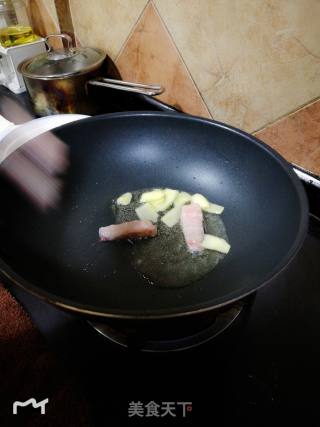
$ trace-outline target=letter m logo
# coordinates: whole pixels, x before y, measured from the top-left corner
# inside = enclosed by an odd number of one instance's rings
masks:
[[[45,405],[48,403],[49,399],[47,398],[43,400],[38,403],[36,401],[34,398],[30,398],[30,399],[24,402],[16,401],[13,404],[13,414],[17,415],[17,411],[18,407],[25,407],[31,404],[34,409],[35,407],[35,409],[40,407],[41,415],[45,414]]]

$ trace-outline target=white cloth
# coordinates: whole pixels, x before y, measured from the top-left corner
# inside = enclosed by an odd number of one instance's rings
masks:
[[[0,164],[13,152],[29,141],[30,141],[43,133],[58,127],[64,124],[90,117],[85,115],[71,114],[59,114],[35,119],[20,125],[17,125],[7,120],[0,115]]]

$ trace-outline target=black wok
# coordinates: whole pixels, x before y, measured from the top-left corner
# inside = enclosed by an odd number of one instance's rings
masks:
[[[285,268],[301,246],[306,233],[308,208],[304,190],[291,168],[277,153],[250,135],[220,123],[173,113],[139,113],[112,114],[94,117],[63,126],[54,132],[70,147],[70,167],[65,177],[65,188],[59,209],[46,214],[40,213],[1,176],[0,181],[1,204],[0,217],[0,274],[35,294],[62,308],[88,315],[117,318],[160,318],[201,312],[217,308],[248,295],[272,280]],[[147,187],[172,187],[192,193],[199,192],[226,208],[223,217],[232,247],[231,251],[215,269],[197,282],[180,289],[159,288],[148,284],[130,265],[130,245],[126,242],[98,243],[98,227],[115,221],[110,207],[112,197],[128,191]]]

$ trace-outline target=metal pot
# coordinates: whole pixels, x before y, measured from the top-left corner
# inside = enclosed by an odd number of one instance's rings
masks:
[[[53,34],[46,37],[45,41],[48,47],[48,51],[32,58],[27,59],[18,65],[18,70],[23,76],[25,84],[33,102],[35,111],[40,116],[63,113],[93,114],[97,112],[97,106],[94,99],[88,92],[88,85],[101,86],[109,88],[145,94],[153,96],[162,93],[164,89],[159,85],[146,85],[105,78],[101,76],[103,63],[107,55],[99,48],[83,47],[72,48],[72,38],[65,34]],[[52,37],[58,37],[67,40],[67,48],[52,50],[48,40]]]

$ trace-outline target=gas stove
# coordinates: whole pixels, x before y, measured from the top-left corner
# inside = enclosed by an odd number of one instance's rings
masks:
[[[126,330],[116,330],[109,325],[89,324],[85,319],[60,311],[16,287],[10,287],[10,291],[24,307],[46,339],[50,347],[81,379],[87,391],[87,399],[93,409],[97,425],[104,425],[111,421],[135,426],[133,417],[128,419],[128,406],[131,401],[150,402],[192,402],[192,414],[182,419],[163,419],[164,425],[179,421],[201,426],[200,420],[219,421],[219,425],[230,425],[232,421],[243,422],[254,421],[253,425],[263,425],[281,415],[286,416],[286,422],[297,417],[299,412],[306,417],[316,411],[319,397],[313,391],[319,382],[320,326],[320,264],[318,258],[320,251],[320,182],[318,178],[294,166],[306,189],[310,207],[310,219],[309,232],[301,250],[289,267],[285,275],[281,275],[278,281],[260,290],[251,298],[227,309],[216,317],[206,320],[202,329],[189,334],[182,331],[168,339],[136,341]],[[125,95],[121,93],[121,97],[108,98],[108,106],[100,112],[138,110],[162,110],[171,111],[171,107],[142,95]],[[157,350],[177,350],[188,347],[186,351],[162,352]],[[27,104],[27,99],[22,96],[18,101]],[[148,420],[137,419],[143,424]]]

